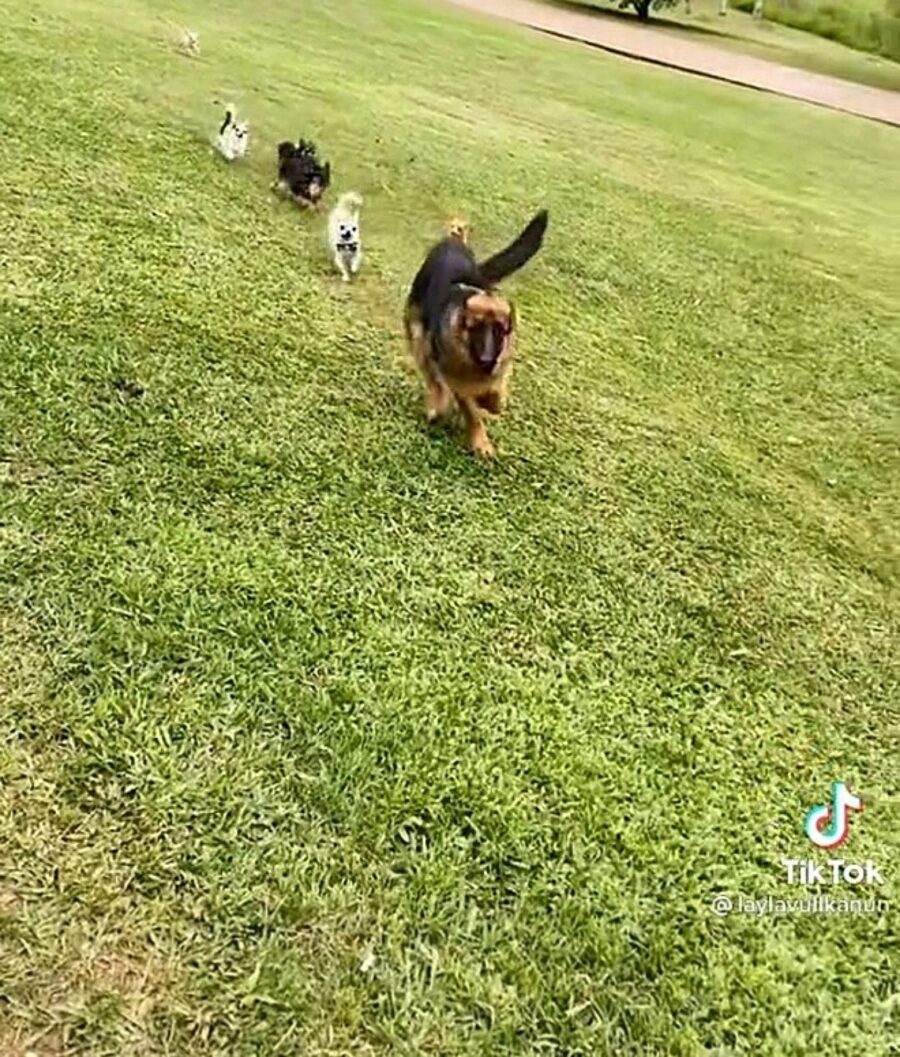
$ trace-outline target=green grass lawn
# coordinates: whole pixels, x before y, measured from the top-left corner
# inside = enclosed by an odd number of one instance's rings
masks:
[[[2,36],[0,360],[0,1052],[6,1057],[489,1055],[616,1057],[887,1057],[898,1038],[897,914],[715,917],[714,895],[798,897],[778,859],[812,855],[801,820],[843,778],[867,800],[842,856],[877,862],[893,897],[898,854],[897,325],[900,228],[890,174],[900,170],[897,130],[801,104],[644,66],[413,0],[336,0],[324,5],[203,0],[165,14],[200,31],[201,59],[180,57],[158,12],[139,0],[15,0]],[[401,301],[412,274],[449,213],[467,212],[478,248],[497,249],[543,204],[552,214],[546,250],[505,288],[519,303],[521,351],[508,414],[493,430],[500,458],[476,464],[451,431],[429,433],[400,338]],[[303,133],[320,141],[342,188],[362,191],[368,257],[360,283],[347,290],[330,269],[321,226],[269,194],[276,141]],[[221,98],[232,96],[253,124],[247,163],[229,168],[208,149]]]

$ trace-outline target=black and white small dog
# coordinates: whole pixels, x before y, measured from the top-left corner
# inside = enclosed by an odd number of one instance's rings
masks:
[[[235,108],[230,104],[226,109],[224,120],[219,128],[215,143],[216,148],[225,159],[230,162],[242,157],[247,151],[249,144],[249,124],[245,122],[236,122],[235,117]]]
[[[341,196],[338,202],[329,215],[328,228],[328,241],[335,266],[340,273],[344,282],[349,282],[352,276],[357,274],[361,266],[363,254],[359,218],[359,211],[363,203],[362,197],[354,192],[347,192]]]
[[[298,144],[288,141],[283,142],[278,146],[279,166],[274,189],[290,196],[298,204],[311,209],[317,209],[324,194],[331,182],[331,168],[329,162],[321,162],[314,144],[301,139]]]

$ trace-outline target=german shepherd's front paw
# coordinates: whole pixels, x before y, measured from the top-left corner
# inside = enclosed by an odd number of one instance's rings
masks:
[[[483,459],[488,459],[494,457],[496,453],[493,445],[486,433],[481,433],[472,438],[470,442],[471,449],[476,458]]]

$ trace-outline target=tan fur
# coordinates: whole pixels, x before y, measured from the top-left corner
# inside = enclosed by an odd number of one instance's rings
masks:
[[[457,239],[463,243],[468,245],[470,230],[470,225],[466,220],[457,215],[450,219],[447,225],[448,236]]]

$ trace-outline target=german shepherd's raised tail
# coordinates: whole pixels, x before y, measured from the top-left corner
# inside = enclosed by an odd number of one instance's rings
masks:
[[[484,426],[484,413],[496,415],[503,410],[514,353],[515,312],[512,304],[492,291],[500,281],[525,265],[541,249],[548,222],[547,210],[539,212],[511,244],[480,264],[463,238],[451,236],[434,245],[413,281],[405,309],[405,330],[410,349],[427,385],[426,405],[429,422],[445,416],[455,399],[466,421],[470,448],[478,455],[492,455],[494,450]]]

